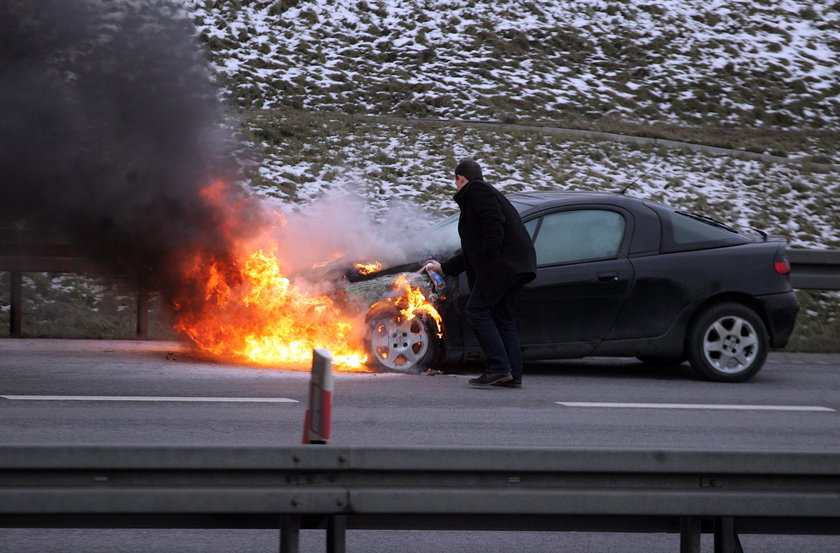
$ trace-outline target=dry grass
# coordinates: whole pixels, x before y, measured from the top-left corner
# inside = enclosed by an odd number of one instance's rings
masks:
[[[136,339],[136,292],[122,284],[103,278],[84,275],[56,273],[25,273],[23,278],[22,337],[53,338]],[[151,339],[175,339],[175,333],[172,329],[171,320],[159,296],[153,295],[148,303],[150,309],[148,335]],[[0,271],[0,332],[5,332],[10,323],[9,273]]]
[[[537,121],[516,120],[516,124],[576,129],[668,140],[784,157],[817,164],[840,164],[840,131],[828,129],[806,129],[744,128],[704,126],[686,126],[640,123],[611,118],[596,119],[574,118],[565,120]]]
[[[785,351],[812,352],[840,353],[840,307],[840,292],[832,291],[798,291],[797,295],[801,303],[801,308],[791,340],[786,347]]]

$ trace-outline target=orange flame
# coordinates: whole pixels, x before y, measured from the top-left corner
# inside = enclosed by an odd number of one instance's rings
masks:
[[[382,264],[378,262],[368,264],[356,263],[355,267],[361,275],[368,275],[378,271],[382,269]]]
[[[342,252],[337,252],[332,254],[331,258],[322,262],[317,263],[311,266],[311,270],[319,269],[328,265],[343,256]]]
[[[174,328],[187,336],[201,349],[215,355],[240,357],[260,364],[292,366],[310,363],[313,348],[327,348],[333,356],[333,365],[340,370],[365,370],[366,356],[361,345],[362,314],[350,312],[336,300],[304,282],[294,284],[284,272],[271,235],[284,223],[281,215],[275,214],[277,221],[262,228],[259,236],[244,240],[239,237],[239,211],[226,203],[224,183],[216,182],[202,190],[201,198],[219,212],[219,227],[228,231],[230,242],[224,250],[193,252],[181,270],[184,289],[173,301],[176,317]]]
[[[218,261],[206,263],[198,259],[187,276],[192,280],[204,283],[204,303],[200,310],[181,310],[174,328],[186,334],[201,349],[217,355],[243,357],[255,363],[277,365],[295,365],[310,362],[313,348],[323,347],[331,350],[334,365],[345,370],[365,370],[366,356],[359,346],[350,345],[358,341],[354,330],[360,326],[360,320],[343,312],[330,297],[307,292],[284,276],[275,254],[260,249],[238,260],[236,274],[232,274],[221,267]]]
[[[172,300],[176,316],[174,328],[190,338],[197,347],[214,355],[239,357],[263,365],[308,368],[313,348],[326,348],[331,352],[336,370],[366,371],[367,356],[362,345],[364,314],[342,301],[343,290],[331,290],[331,294],[305,281],[293,282],[283,268],[282,257],[276,249],[275,232],[285,224],[281,214],[274,214],[275,220],[262,223],[257,236],[244,232],[243,212],[247,206],[231,200],[231,189],[220,181],[207,186],[201,193],[201,199],[218,213],[218,226],[229,237],[229,243],[186,254],[180,271],[183,288]],[[433,305],[427,302],[421,290],[410,286],[404,274],[393,285],[398,294],[388,299],[409,321],[419,313],[427,313],[437,324],[440,335],[441,319]]]
[[[373,309],[385,302],[390,303],[398,309],[400,314],[408,321],[412,320],[418,313],[426,313],[436,324],[438,337],[442,336],[442,320],[437,310],[432,303],[428,302],[421,289],[410,285],[407,276],[404,272],[397,279],[394,283],[393,288],[398,294],[394,296],[380,301],[371,308]]]

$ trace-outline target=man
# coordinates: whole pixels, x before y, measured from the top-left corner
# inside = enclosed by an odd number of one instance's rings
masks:
[[[486,386],[521,387],[523,366],[519,339],[513,316],[513,308],[525,284],[536,277],[536,256],[532,241],[517,211],[501,193],[484,181],[480,165],[473,160],[464,159],[455,168],[455,181],[457,192],[454,197],[461,210],[458,230],[461,241],[461,253],[442,263],[431,259],[432,269],[453,276],[466,271],[471,291],[465,314],[486,357],[486,366],[482,375],[469,381],[474,386]]]

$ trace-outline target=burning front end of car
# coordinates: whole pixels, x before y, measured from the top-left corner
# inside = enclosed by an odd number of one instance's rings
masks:
[[[445,298],[440,288],[436,287],[428,274],[413,272],[398,272],[352,283],[348,281],[346,292],[357,304],[369,306],[366,315],[364,345],[368,355],[367,364],[375,370],[406,372],[415,372],[431,367],[442,355],[443,322],[437,308]]]
[[[359,264],[335,278],[344,255],[334,253],[325,261],[316,263],[305,270],[292,271],[287,268],[296,262],[277,238],[284,231],[286,216],[274,211],[267,219],[275,222],[246,240],[231,235],[230,248],[223,257],[210,250],[192,252],[182,267],[182,276],[185,285],[173,301],[176,314],[175,328],[190,339],[199,349],[217,356],[243,359],[257,364],[279,367],[305,367],[314,348],[325,348],[331,351],[335,368],[345,371],[393,370],[406,371],[426,367],[435,360],[442,331],[442,321],[434,304],[441,299],[427,274],[381,271],[382,264],[377,262]],[[207,187],[202,200],[214,206],[223,224],[234,226],[240,214],[235,206],[221,202],[214,187]]]

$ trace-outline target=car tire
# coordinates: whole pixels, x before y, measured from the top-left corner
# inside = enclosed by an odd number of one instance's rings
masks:
[[[751,309],[743,304],[727,302],[713,305],[701,312],[691,326],[687,338],[687,352],[690,363],[696,372],[707,379],[724,382],[741,382],[751,379],[762,367],[767,357],[769,340],[766,326],[760,317]]]
[[[419,373],[433,366],[442,350],[442,340],[439,336],[437,327],[434,321],[424,313],[418,313],[410,320],[393,308],[385,308],[369,314],[367,318],[367,328],[365,343],[368,356],[368,366],[378,371],[385,372]]]

